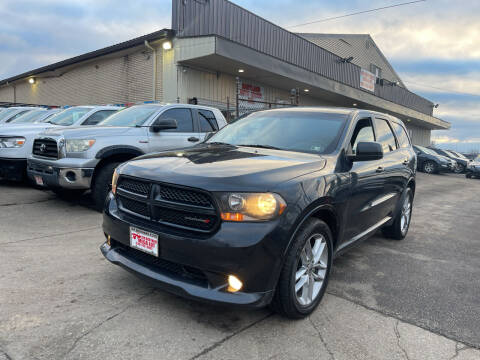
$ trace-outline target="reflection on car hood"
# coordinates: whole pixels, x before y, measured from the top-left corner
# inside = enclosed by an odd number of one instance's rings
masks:
[[[201,188],[212,191],[271,191],[277,184],[302,175],[323,169],[326,163],[325,159],[317,155],[285,151],[218,145],[201,145],[194,148],[146,155],[128,163],[120,170],[122,174],[138,177],[151,180]]]
[[[7,126],[1,126],[0,129],[0,135],[4,135],[17,134],[21,135],[24,132],[41,132],[48,128],[56,126],[48,123],[37,123],[39,124],[34,124],[14,125],[14,124]]]
[[[136,128],[132,127],[119,127],[97,126],[78,126],[74,127],[68,127],[48,129],[42,135],[56,136],[60,136],[62,135],[66,138],[80,138],[78,139],[97,138],[103,136],[119,136],[124,134]]]

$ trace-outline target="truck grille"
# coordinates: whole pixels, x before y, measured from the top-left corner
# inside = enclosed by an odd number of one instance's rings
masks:
[[[35,139],[33,146],[33,154],[38,156],[54,158],[58,158],[58,150],[57,143],[55,140],[51,139]]]
[[[120,177],[117,187],[117,197],[120,211],[157,223],[183,229],[196,231],[205,233],[214,231],[220,220],[212,199],[211,195],[201,190],[186,188],[170,184],[158,183],[152,183],[127,177]]]

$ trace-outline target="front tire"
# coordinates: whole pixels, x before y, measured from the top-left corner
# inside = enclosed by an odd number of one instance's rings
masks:
[[[407,188],[404,195],[403,200],[400,211],[399,211],[391,225],[383,228],[382,231],[385,237],[390,238],[396,240],[403,240],[406,236],[408,232],[411,220],[412,209],[413,205],[413,193],[411,189]]]
[[[454,172],[457,174],[460,174],[464,172],[465,170],[465,166],[461,164],[457,164],[456,168],[455,166]]]
[[[283,268],[281,272],[272,304],[273,309],[278,313],[289,318],[298,319],[305,317],[312,313],[319,304],[325,293],[332,264],[333,252],[333,237],[330,229],[326,223],[318,219],[311,218],[305,221],[299,230],[287,254]]]
[[[105,200],[111,188],[111,183],[113,175],[114,169],[121,163],[116,162],[112,163],[109,163],[104,166],[98,170],[98,174],[95,176],[94,183],[92,187],[92,196],[96,210],[102,213],[105,204]]]
[[[428,174],[433,174],[437,172],[437,168],[436,164],[432,161],[426,161],[423,165],[423,172],[424,172]]]

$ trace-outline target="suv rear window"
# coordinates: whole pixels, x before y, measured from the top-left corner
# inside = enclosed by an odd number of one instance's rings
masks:
[[[388,153],[397,149],[395,138],[390,126],[386,120],[382,119],[375,118],[376,132],[377,136],[377,140],[382,146],[384,153]]]
[[[398,143],[401,148],[408,148],[410,145],[410,141],[406,132],[404,128],[399,124],[395,122],[391,123],[396,135]]]

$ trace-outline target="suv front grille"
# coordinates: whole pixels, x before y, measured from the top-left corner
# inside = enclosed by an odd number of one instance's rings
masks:
[[[141,251],[127,246],[117,241],[112,240],[112,246],[120,249],[126,255],[153,267],[168,275],[172,275],[184,278],[202,286],[208,286],[208,280],[204,272],[198,269],[176,263],[157,257],[145,253]]]
[[[151,183],[127,177],[120,177],[117,188],[117,197],[119,204],[119,209],[127,214],[147,219],[153,222],[174,227],[201,232],[209,232],[214,231],[220,220],[218,213],[214,205],[211,195],[201,190],[186,188],[170,184],[156,183]]]
[[[33,146],[33,154],[38,156],[54,158],[58,158],[58,150],[57,143],[55,140],[51,139],[35,139]]]

